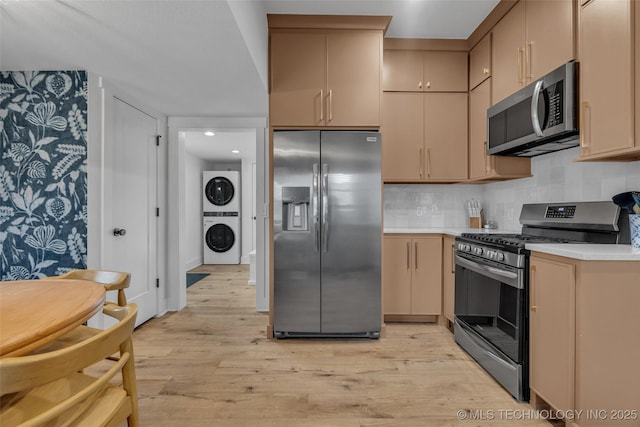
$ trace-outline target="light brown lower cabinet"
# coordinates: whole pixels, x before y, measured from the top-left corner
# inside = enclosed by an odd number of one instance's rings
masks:
[[[556,411],[565,411],[567,425],[581,426],[640,426],[640,395],[638,388],[640,373],[638,366],[640,351],[640,311],[637,306],[640,299],[640,263],[635,261],[583,261],[533,252],[531,257],[530,298],[530,373],[531,404],[535,408],[550,408]]]
[[[383,239],[383,311],[386,316],[441,316],[442,302],[442,237],[438,235],[385,235]]]
[[[450,236],[444,236],[443,241],[442,259],[443,261],[442,265],[443,301],[443,316],[451,322],[454,322],[455,289],[455,256],[454,252],[455,248],[455,238]]]

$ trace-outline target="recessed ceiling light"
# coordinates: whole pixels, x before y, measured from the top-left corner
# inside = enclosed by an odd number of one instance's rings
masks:
[[[204,134],[207,136],[214,136],[215,134],[214,132],[210,131],[206,131]]]
[[[238,150],[232,150],[232,153],[237,154],[241,152]]]

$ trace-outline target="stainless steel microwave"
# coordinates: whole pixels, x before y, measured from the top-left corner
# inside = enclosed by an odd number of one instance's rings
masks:
[[[488,154],[496,155],[532,157],[577,146],[579,142],[578,124],[576,119],[577,97],[577,63],[570,61],[489,108],[487,112],[487,128]]]

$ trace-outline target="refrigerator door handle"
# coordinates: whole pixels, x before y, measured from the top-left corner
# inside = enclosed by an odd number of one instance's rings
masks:
[[[329,220],[329,200],[328,193],[328,164],[323,164],[322,167],[322,235],[323,253],[328,251]]]
[[[311,200],[312,206],[313,225],[314,245],[314,250],[318,253],[320,249],[319,244],[319,206],[318,202],[319,180],[319,164],[315,163],[317,164],[313,164],[312,196]]]

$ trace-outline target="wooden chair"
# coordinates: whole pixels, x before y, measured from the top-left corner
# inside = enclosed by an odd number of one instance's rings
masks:
[[[129,287],[130,281],[130,273],[104,270],[72,270],[62,275],[49,278],[52,279],[56,278],[64,279],[73,279],[90,280],[104,285],[106,291],[118,290],[117,297],[118,305],[123,306],[127,305],[127,302],[124,290]]]
[[[126,419],[129,426],[139,426],[137,394],[132,337],[138,307],[134,303],[123,307],[108,302],[103,312],[119,321],[113,326],[71,346],[51,352],[15,357],[0,358],[0,425],[4,427],[69,426],[117,426]],[[93,376],[81,372],[97,364],[90,370],[104,373]],[[114,362],[106,361],[115,352],[121,356]],[[113,381],[117,373],[121,374],[122,384]],[[108,364],[106,371],[102,364]]]

